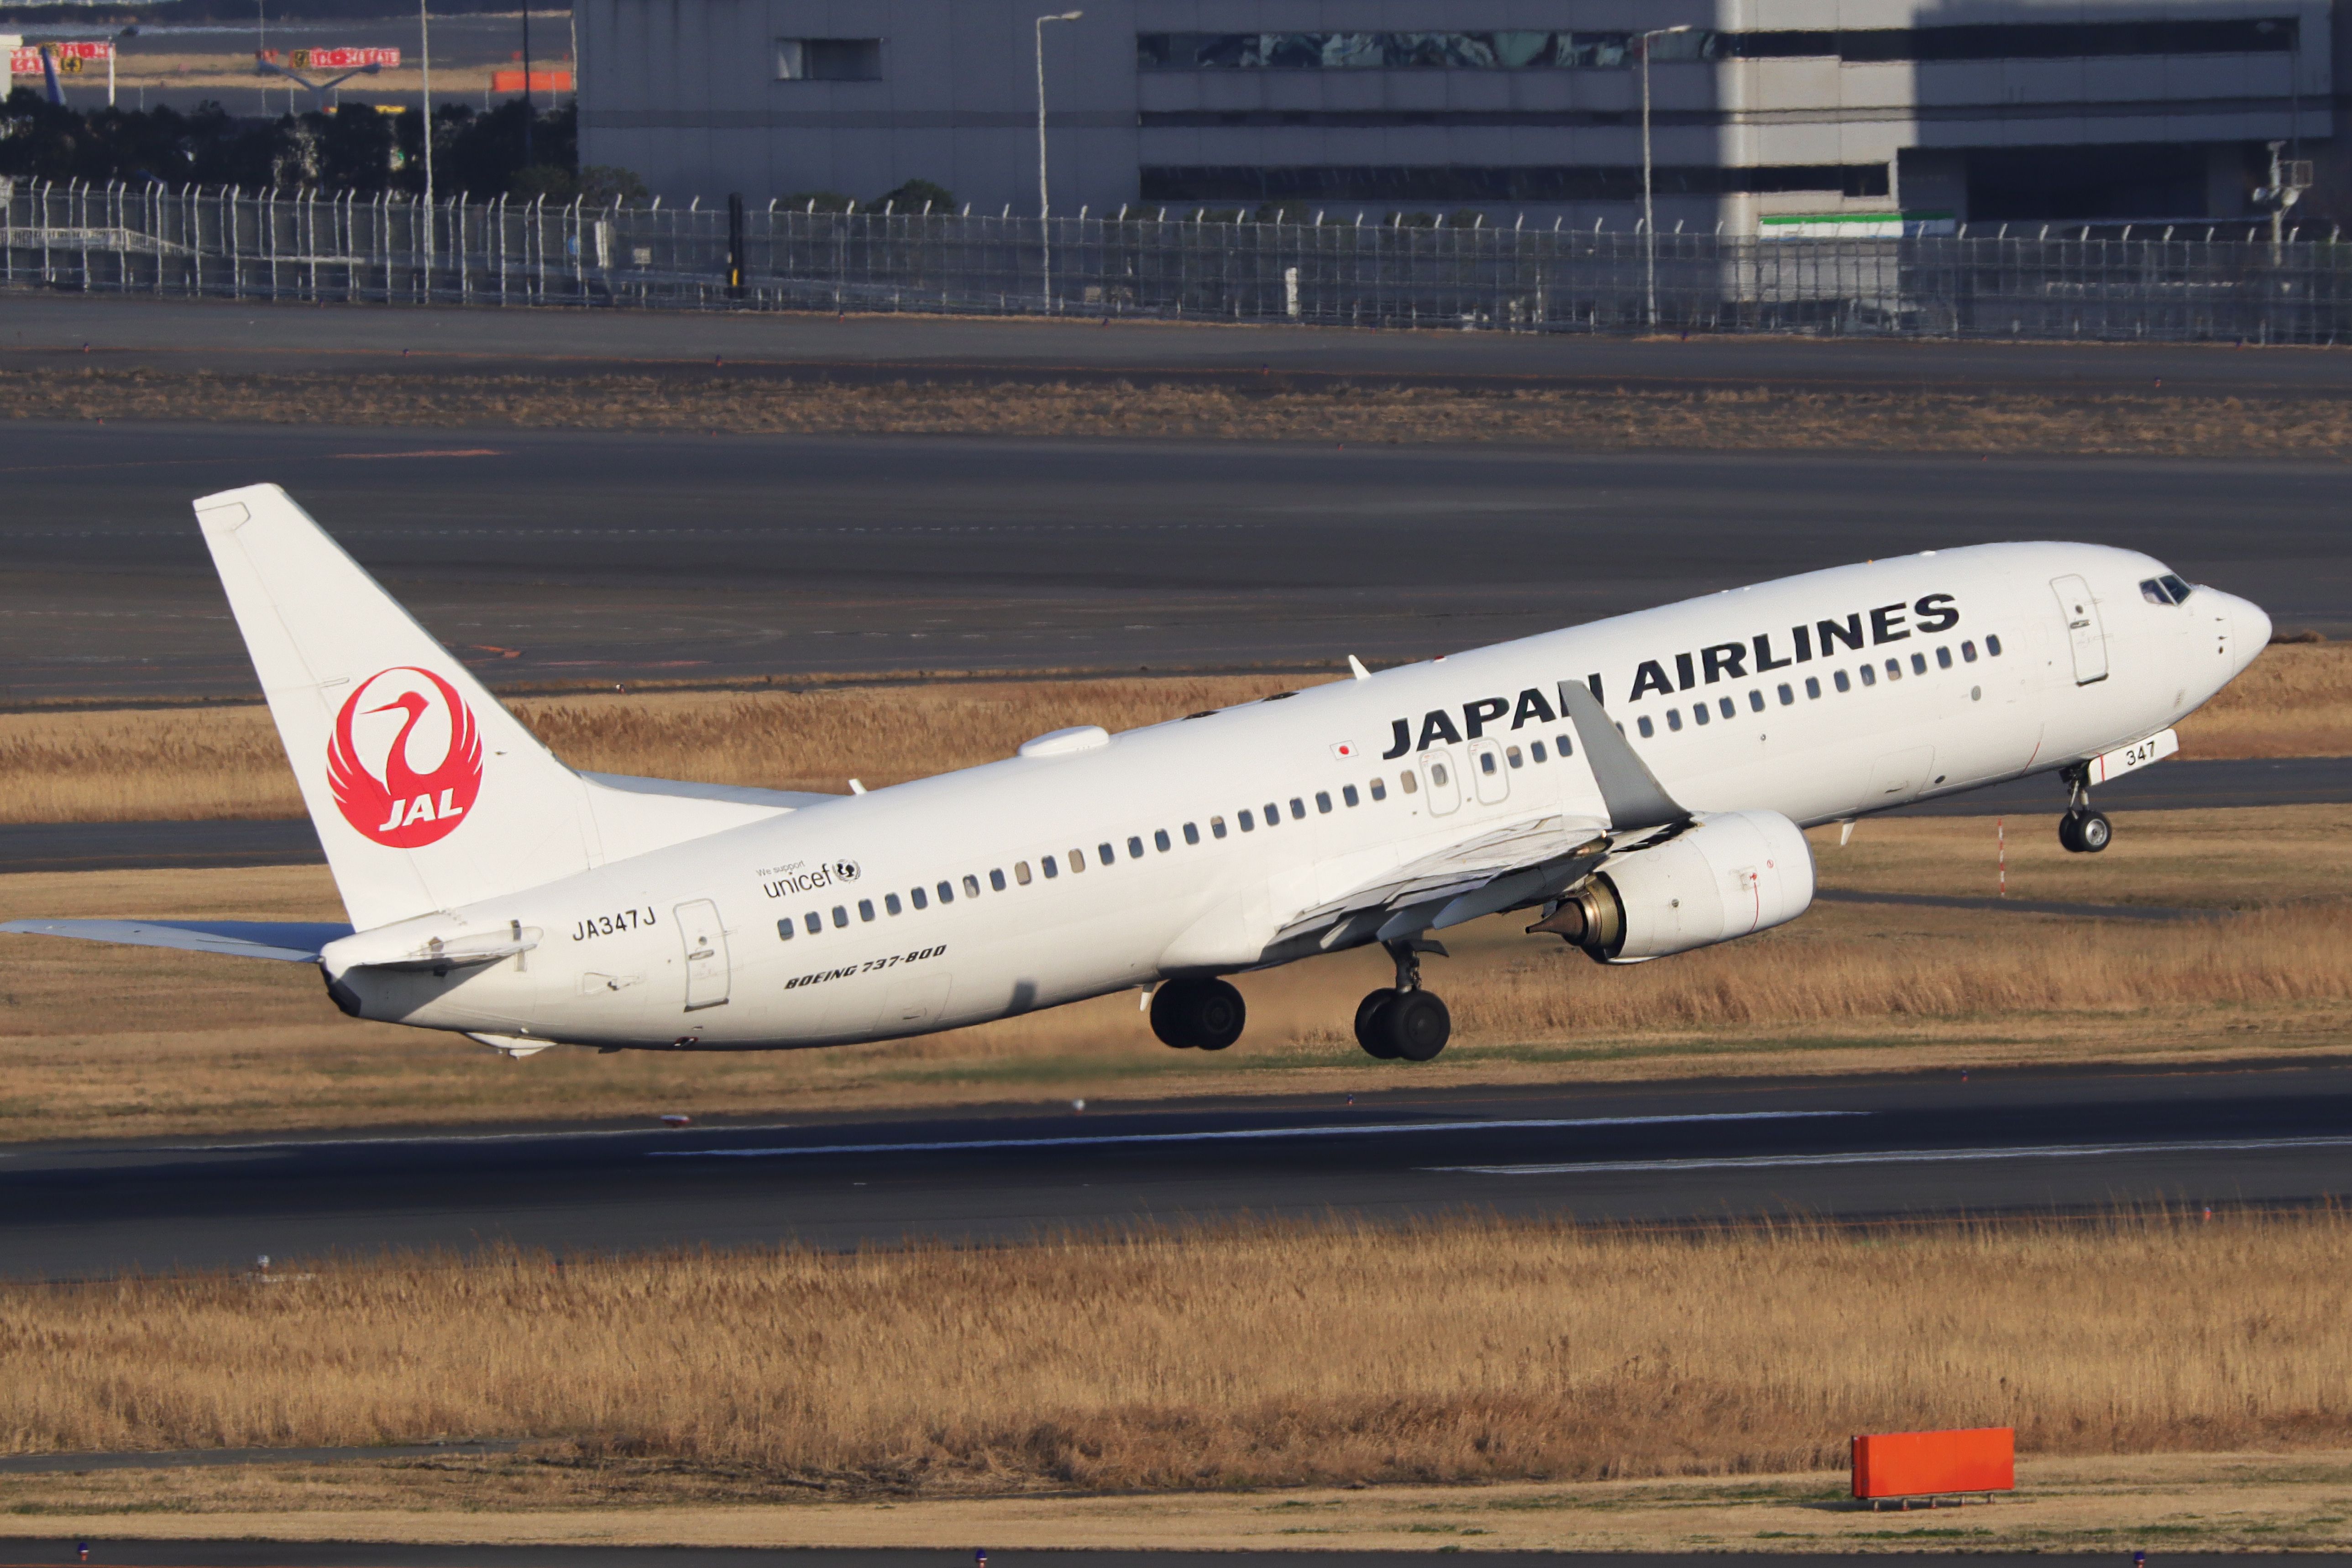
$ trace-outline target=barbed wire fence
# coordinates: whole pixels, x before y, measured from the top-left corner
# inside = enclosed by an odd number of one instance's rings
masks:
[[[1658,234],[1623,230],[1291,223],[1140,209],[1054,219],[923,213],[828,213],[766,207],[477,201],[460,195],[425,206],[410,196],[0,181],[0,287],[274,301],[1070,315],[1555,332],[1627,332],[1652,327],[1661,331],[2324,344],[2352,340],[2352,247],[2313,230],[2273,245],[2263,228],[2241,223],[2063,232],[2025,224],[1945,237],[1825,239]]]

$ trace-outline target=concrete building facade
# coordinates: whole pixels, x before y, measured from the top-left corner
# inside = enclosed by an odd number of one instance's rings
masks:
[[[1682,27],[1649,42],[1654,181],[1660,222],[1743,232],[1792,216],[1909,213],[1919,222],[2179,221],[2247,216],[2273,139],[2326,162],[2336,124],[2336,0],[1079,0],[1084,16],[1043,28],[1051,202],[1055,214],[1265,207],[1377,220],[1394,213],[1479,211],[1489,220],[1629,226],[1640,208],[1643,30]],[[583,163],[625,166],[670,199],[739,194],[754,202],[830,191],[870,203],[913,179],[936,183],[977,211],[1034,215],[1039,205],[1036,38],[1043,5],[967,0],[579,0]]]

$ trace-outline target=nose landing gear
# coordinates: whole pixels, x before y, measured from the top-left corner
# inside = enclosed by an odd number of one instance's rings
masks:
[[[1423,937],[1384,943],[1397,965],[1397,986],[1370,992],[1360,1002],[1354,1023],[1356,1037],[1363,1049],[1375,1058],[1427,1061],[1441,1054],[1450,1038],[1451,1015],[1440,998],[1420,987],[1419,954],[1426,951],[1444,955],[1443,945]]]
[[[2070,791],[2069,807],[2058,825],[2058,837],[2063,847],[2071,853],[2096,853],[2104,850],[2113,839],[2111,821],[2090,805],[2086,773],[2079,763],[2063,773]]]

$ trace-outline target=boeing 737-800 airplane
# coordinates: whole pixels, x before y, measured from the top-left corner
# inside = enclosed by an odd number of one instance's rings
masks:
[[[2124,549],[2044,542],[1975,546],[1825,570],[1413,665],[1307,689],[1115,735],[1089,726],[1036,737],[1005,761],[842,797],[577,773],[549,752],[277,487],[263,485],[204,498],[194,507],[351,921],[351,926],[36,920],[0,929],[318,963],[333,1000],[350,1015],[453,1031],[516,1055],[560,1043],[611,1048],[770,1049],[860,1042],[969,1025],[1128,988],[1150,988],[1153,1029],[1171,1046],[1222,1049],[1242,1033],[1243,998],[1223,976],[1377,942],[1395,960],[1397,983],[1363,999],[1355,1031],[1373,1056],[1427,1060],[1446,1044],[1451,1021],[1419,971],[1448,926],[1515,909],[1606,965],[1647,961],[1781,925],[1809,907],[1815,879],[1803,828],[2030,773],[2057,772],[2070,789],[2060,836],[2079,852],[2108,842],[2090,786],[2173,752],[2171,725],[2210,698],[2260,653],[2271,628],[2262,610]]]

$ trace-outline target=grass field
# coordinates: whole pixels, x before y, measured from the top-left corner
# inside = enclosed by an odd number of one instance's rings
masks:
[[[1099,723],[1116,731],[1314,682],[1310,676],[1241,676],[1020,680],[515,698],[510,705],[567,763],[597,771],[794,789],[842,792],[852,775],[874,787],[1007,756],[1025,738],[1069,724]],[[299,798],[265,709],[253,707],[0,713],[0,822],[143,820],[299,816]],[[2210,705],[2181,726],[2185,755],[2200,758],[2352,753],[2352,644],[2276,645]]]
[[[1407,443],[1528,442],[1588,449],[1818,449],[1927,452],[2332,457],[2352,449],[2352,408],[2335,396],[2248,399],[2161,394],[2069,395],[2058,392],[1748,388],[1664,390],[1649,387],[1487,389],[1382,384],[1297,389],[1272,379],[1263,387],[1191,384],[903,383],[872,385],[773,380],[751,370],[557,376],[432,372],[338,374],[181,373],[95,368],[0,372],[0,417],[159,419],[375,426],[604,428],[706,433],[933,434]]]
[[[2120,815],[2115,847],[2098,858],[2064,855],[2045,816],[2010,825],[2009,886],[2016,898],[2210,909],[2212,920],[2145,921],[1824,901],[1790,927],[1651,965],[1606,969],[1504,917],[1455,929],[1427,975],[1455,1012],[1456,1040],[1438,1062],[1416,1067],[1366,1058],[1347,1032],[1356,1000],[1386,977],[1379,954],[1353,952],[1240,978],[1251,1017],[1243,1043],[1217,1055],[1166,1050],[1126,994],[939,1037],[823,1051],[742,1054],[549,1052],[514,1063],[448,1036],[350,1021],[332,1010],[312,968],[11,936],[0,994],[0,1141],[278,1129],[642,1118],[664,1112],[745,1117],[918,1106],[1268,1092],[1368,1092],[1411,1086],[1617,1080],[1717,1073],[1898,1070],[2103,1060],[2150,1062],[2338,1052],[2352,1017],[2352,806]],[[337,918],[323,868],[0,877],[0,915]],[[1995,824],[1988,818],[1866,821],[1843,849],[1831,830],[1813,838],[1824,887],[1877,892],[1994,893]]]
[[[573,1462],[662,1460],[736,1494],[920,1495],[1772,1474],[1837,1468],[1851,1431],[2013,1425],[2022,1451],[2042,1456],[2345,1448],[2352,1432],[2352,1351],[2339,1287],[2352,1262],[2352,1215],[2224,1214],[1834,1229],[1796,1222],[1685,1234],[1464,1219],[1399,1230],[1297,1225],[1078,1238],[1011,1247],[770,1252],[555,1261],[528,1253],[347,1262],[278,1279],[217,1275],[0,1289],[0,1447],[21,1451],[377,1444],[457,1435],[541,1440]]]

